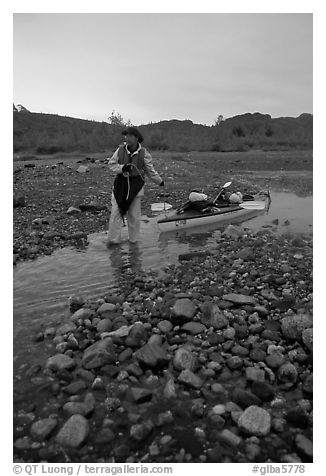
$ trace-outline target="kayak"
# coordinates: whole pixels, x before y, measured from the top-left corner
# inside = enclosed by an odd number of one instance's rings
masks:
[[[270,203],[270,197],[269,193],[261,193],[253,196],[251,200],[245,201],[239,204],[233,204],[217,203],[213,210],[205,212],[200,212],[192,209],[176,210],[165,213],[164,217],[157,219],[157,224],[160,232],[167,232],[214,224],[229,224],[253,218],[263,213],[267,210]]]

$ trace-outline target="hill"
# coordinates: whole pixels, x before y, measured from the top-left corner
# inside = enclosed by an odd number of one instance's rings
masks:
[[[273,118],[269,115],[257,113],[248,113],[227,119],[215,126],[208,126],[196,124],[189,120],[174,120],[164,121],[138,126],[145,138],[145,145],[154,150],[166,150],[187,152],[192,150],[205,151],[243,151],[257,149],[269,150],[300,149],[311,149],[313,145],[313,116],[309,114],[302,114],[296,118],[289,117]],[[13,135],[14,153],[52,154],[59,152],[100,152],[115,148],[121,141],[121,133],[124,126],[56,115],[31,112],[20,105],[14,106],[13,119]]]

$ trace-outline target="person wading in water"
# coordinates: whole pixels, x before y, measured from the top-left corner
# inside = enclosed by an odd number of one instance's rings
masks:
[[[143,141],[143,137],[139,131],[133,127],[129,127],[121,133],[125,136],[125,145],[119,146],[108,162],[110,169],[117,174],[114,181],[113,190],[111,200],[112,204],[109,225],[107,245],[109,246],[121,243],[121,232],[122,228],[125,224],[125,218],[127,218],[129,238],[130,243],[136,243],[139,237],[140,229],[141,207],[141,198],[144,194],[145,175],[160,186],[164,186],[164,181],[154,168],[151,155],[141,144]]]

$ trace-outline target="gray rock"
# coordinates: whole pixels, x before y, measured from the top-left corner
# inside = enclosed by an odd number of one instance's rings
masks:
[[[164,334],[169,332],[173,329],[173,325],[171,321],[165,320],[161,321],[157,324],[158,329]]]
[[[227,429],[223,429],[219,435],[219,440],[234,448],[240,445],[242,438],[235,434],[231,431]]]
[[[195,374],[190,370],[189,369],[185,369],[179,374],[178,381],[183,384],[190,387],[197,389],[201,388],[203,384],[203,382],[200,377]]]
[[[66,370],[70,370],[74,368],[76,366],[76,362],[70,357],[66,355],[62,354],[57,354],[47,360],[46,367],[54,371]]]
[[[146,367],[151,368],[159,368],[163,367],[168,364],[169,360],[168,356],[165,350],[160,346],[156,344],[146,344],[136,351],[135,355],[140,364]]]
[[[90,369],[98,368],[104,365],[116,362],[116,356],[113,343],[110,337],[109,337],[97,342],[96,342],[85,350],[82,359],[82,363],[83,367],[89,370]]]
[[[238,425],[241,430],[248,434],[258,436],[266,436],[270,432],[271,424],[271,417],[269,413],[265,410],[257,406],[253,405],[244,410],[238,421]]]
[[[151,400],[152,396],[152,391],[148,390],[150,389],[136,387],[132,387],[130,390],[133,400],[137,403],[142,403]]]
[[[103,317],[108,317],[113,314],[116,310],[116,305],[111,303],[104,303],[97,309],[97,313],[101,315]]]
[[[284,363],[286,364],[281,365],[278,370],[277,375],[278,380],[282,383],[293,384],[297,381],[298,373],[295,366],[293,364],[289,363]]]
[[[91,309],[81,308],[82,309],[78,309],[71,317],[72,322],[76,322],[79,320],[83,321],[90,318],[94,313]]]
[[[112,321],[109,319],[103,319],[99,321],[96,327],[97,328],[97,332],[100,334],[104,332],[108,332],[112,331]]]
[[[253,382],[256,381],[261,381],[261,382],[265,380],[265,373],[263,369],[260,369],[256,367],[247,367],[245,373],[246,371],[246,379]]]
[[[302,334],[304,330],[313,326],[313,321],[311,316],[307,314],[298,314],[285,317],[281,320],[281,329],[284,337],[291,340],[301,340]]]
[[[226,362],[228,367],[232,370],[234,370],[242,367],[243,363],[243,359],[241,357],[237,356],[233,356],[229,358],[228,358]]]
[[[64,425],[59,432],[56,437],[56,441],[62,446],[67,447],[78,448],[86,439],[88,435],[89,431],[89,425],[87,419],[81,415],[77,414],[70,417]]]
[[[138,424],[133,425],[130,429],[130,435],[133,439],[137,441],[141,441],[147,438],[152,431],[154,427],[153,423],[149,420],[144,423]]]
[[[194,316],[196,312],[196,308],[193,302],[188,298],[180,298],[182,299],[177,299],[177,300],[172,308],[172,316],[176,318],[181,318],[184,320],[191,321]]]
[[[311,328],[306,328],[302,333],[302,340],[305,346],[312,352],[313,350],[313,329]]]
[[[311,440],[310,440],[302,434],[297,434],[295,438],[295,445],[299,453],[309,458],[313,458],[313,444]]]
[[[176,352],[174,356],[173,361],[174,368],[180,371],[187,369],[192,370],[192,371],[196,368],[197,360],[196,356],[191,352],[183,347],[179,347]]]
[[[243,227],[229,224],[225,230],[222,234],[223,237],[228,237],[236,239],[244,235],[245,233],[245,231]]]
[[[233,303],[239,305],[256,305],[257,303],[256,299],[254,297],[241,294],[232,293],[228,293],[230,294],[223,295],[223,300],[232,302]]]
[[[184,331],[192,335],[196,335],[201,333],[205,331],[206,329],[205,325],[204,325],[199,322],[195,322],[191,321],[193,322],[188,322],[184,324],[181,328]]]
[[[62,335],[66,334],[70,332],[72,332],[76,329],[76,325],[72,322],[68,322],[59,327],[56,332],[57,335]]]
[[[81,210],[77,207],[72,206],[68,208],[67,213],[69,215],[77,215],[81,213]]]
[[[224,314],[216,304],[211,302],[205,302],[202,307],[202,316],[201,320],[203,324],[207,327],[212,327],[215,329],[219,330],[223,328],[228,326],[229,322],[228,318]]]
[[[147,342],[148,338],[148,334],[146,329],[142,323],[135,323],[131,329],[129,334],[125,341],[126,345],[130,346],[131,347],[139,347],[143,345]]]
[[[167,398],[176,398],[177,396],[176,386],[174,381],[173,378],[170,378],[167,382],[164,388],[163,393],[164,397]]]
[[[52,418],[47,418],[36,421],[32,424],[31,429],[31,434],[32,438],[37,440],[39,441],[43,441],[50,435],[57,425],[57,420]]]

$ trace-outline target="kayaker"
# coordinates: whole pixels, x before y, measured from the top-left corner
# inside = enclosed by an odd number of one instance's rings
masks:
[[[141,198],[144,194],[145,174],[155,183],[163,187],[165,182],[154,168],[152,158],[149,152],[141,145],[144,139],[139,130],[134,127],[129,127],[121,133],[125,136],[125,145],[119,146],[110,159],[107,159],[110,169],[117,174],[115,178],[111,200],[112,205],[109,223],[108,237],[107,246],[121,243],[121,234],[122,226],[125,225],[125,218],[127,218],[129,238],[130,243],[135,243],[139,239],[141,211]]]

